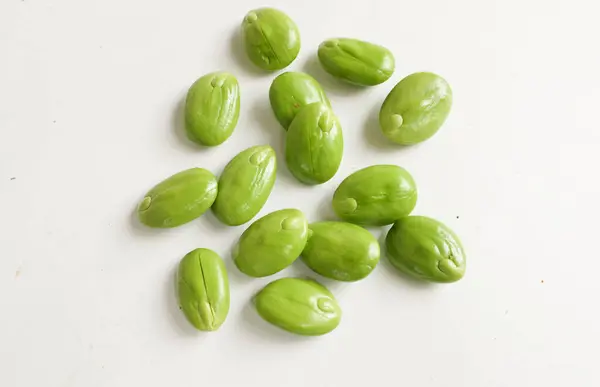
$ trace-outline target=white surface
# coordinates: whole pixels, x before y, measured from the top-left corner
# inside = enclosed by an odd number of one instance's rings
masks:
[[[322,82],[344,127],[346,147],[342,168],[329,184],[306,188],[292,179],[281,158],[284,133],[273,118],[268,102],[268,88],[274,76],[252,69],[237,45],[238,26],[247,10],[264,4],[245,1],[150,0],[1,0],[0,9],[0,387],[124,386],[442,386],[446,387],[523,386],[600,386],[596,363],[600,341],[598,240],[600,140],[597,117],[600,89],[597,11],[585,0],[563,2],[502,0],[409,1],[272,1],[298,23],[304,48],[289,70],[307,70]],[[140,227],[132,216],[136,203],[153,184],[182,169],[200,165],[218,173],[233,155],[252,144],[272,143],[280,159],[277,184],[261,215],[283,207],[298,206],[314,221],[330,214],[329,199],[337,184],[353,170],[375,163],[398,163],[412,172],[421,192],[416,212],[442,219],[460,235],[468,251],[468,274],[459,284],[423,287],[397,276],[385,260],[370,277],[356,284],[329,283],[344,309],[340,329],[322,338],[296,338],[262,323],[248,304],[252,294],[273,278],[251,280],[238,273],[230,262],[230,248],[245,227],[227,228],[210,214],[181,228],[158,232]],[[422,69],[441,73],[454,88],[454,108],[442,131],[424,144],[403,150],[390,146],[378,132],[376,114],[386,94],[401,77]],[[231,313],[221,330],[212,334],[195,333],[183,319],[175,303],[172,278],[178,259],[195,247],[213,248],[228,261],[232,296]],[[242,94],[241,120],[230,140],[220,147],[202,150],[183,139],[181,128],[181,103],[188,86],[200,75],[220,68],[238,75]],[[361,90],[340,84],[325,74],[314,61],[318,43],[333,36],[358,37],[385,45],[396,54],[397,72],[382,86]],[[281,275],[309,273],[300,261]]]

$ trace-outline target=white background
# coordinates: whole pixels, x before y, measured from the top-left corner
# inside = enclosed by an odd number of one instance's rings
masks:
[[[447,387],[598,386],[600,265],[598,246],[600,135],[597,118],[600,88],[597,11],[591,1],[479,0],[393,1],[387,0],[271,1],[296,21],[302,34],[302,51],[289,70],[308,71],[323,84],[341,121],[346,145],[342,168],[331,182],[317,187],[303,186],[292,178],[281,159],[284,134],[269,109],[268,88],[273,77],[252,67],[239,47],[239,24],[247,11],[266,4],[245,1],[161,0],[0,0],[0,387],[261,386],[442,386]],[[355,170],[375,163],[397,163],[412,172],[421,194],[415,212],[442,220],[460,235],[469,255],[466,277],[456,284],[432,286],[410,281],[396,274],[385,258],[369,278],[354,284],[327,282],[343,307],[343,321],[335,332],[319,338],[298,338],[263,323],[249,304],[251,296],[273,278],[258,280],[242,276],[231,263],[230,248],[247,225],[230,229],[209,214],[178,229],[157,231],[141,227],[133,216],[136,204],[150,187],[175,172],[198,165],[219,173],[231,157],[248,146],[267,143],[274,145],[280,161],[276,186],[260,215],[289,206],[304,210],[311,221],[331,217],[330,197],[341,180]],[[430,141],[408,148],[393,147],[378,131],[377,113],[385,96],[398,80],[415,71],[434,71],[444,76],[454,89],[454,107],[445,125]],[[182,255],[199,246],[214,249],[226,260],[230,275],[232,302],[228,319],[218,332],[206,334],[192,330],[177,308],[173,287],[173,272]],[[215,70],[231,71],[240,79],[242,99],[241,119],[232,137],[220,147],[205,150],[187,141],[182,133],[182,101],[189,86],[197,77]],[[357,37],[384,45],[395,53],[397,65],[393,78],[381,86],[362,89],[341,84],[322,71],[314,57],[318,45],[324,39],[339,36]],[[280,275],[309,274],[299,261]],[[386,230],[372,229],[379,238]]]

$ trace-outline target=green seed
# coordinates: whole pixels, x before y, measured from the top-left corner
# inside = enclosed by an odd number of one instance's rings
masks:
[[[283,278],[270,283],[257,294],[254,300],[259,315],[268,322],[290,332],[301,335],[312,336],[322,335],[330,332],[338,326],[341,319],[341,310],[335,298],[324,286],[313,280],[296,278]]]
[[[415,207],[417,200],[417,188],[411,175],[403,168],[393,165],[374,165],[355,172],[342,181],[334,194],[332,203],[335,212],[342,220],[357,224],[377,226],[391,224],[395,221],[409,214]]]
[[[306,243],[308,227],[306,218],[301,211],[294,209],[283,209],[269,214],[254,222],[242,235],[233,252],[233,260],[241,272],[253,277],[265,277],[278,272],[291,264],[298,258]]]
[[[387,254],[390,261],[398,270],[416,278],[429,281],[446,283],[458,281],[463,277],[466,267],[466,257],[460,241],[454,232],[446,226],[438,221],[427,217],[419,216],[408,216],[397,221],[387,234],[386,239]]]
[[[283,69],[293,62],[297,56],[301,47],[300,38],[300,34],[296,25],[286,14],[278,10],[271,8],[261,8],[250,11],[245,17],[242,23],[242,31],[246,52],[250,59],[254,64],[262,69],[271,71]]]
[[[177,273],[177,290],[180,308],[190,323],[200,331],[213,331],[218,329],[226,319],[230,305],[230,295],[228,278],[224,262],[216,253],[208,249],[199,248],[187,254],[180,262]]]
[[[356,281],[364,278],[371,273],[379,261],[380,257],[380,249],[377,241],[370,232],[359,226],[350,223],[325,221],[309,224],[309,237],[305,248],[302,254],[302,258],[306,265],[317,273],[325,277],[341,281]]]
[[[330,103],[321,86],[317,81],[308,74],[297,72],[287,72],[280,75],[274,79],[270,87],[269,94],[270,104],[277,119],[283,128],[287,130],[297,113],[304,107],[310,104],[318,102],[324,103],[330,107]]]
[[[178,173],[166,179],[154,187],[147,193],[138,206],[138,216],[141,222],[149,227],[164,228],[176,227],[196,219],[209,209],[215,200],[218,190],[216,177],[210,172],[201,168],[193,168]]]
[[[445,121],[450,111],[452,103],[452,91],[447,82],[441,77],[432,73],[422,72],[410,75],[400,81],[387,96],[380,111],[379,120],[382,131],[391,141],[404,145],[409,145],[418,143],[428,139],[436,133]]]
[[[190,88],[187,95],[185,109],[185,122],[187,135],[193,141],[206,146],[215,146],[221,144],[230,137],[238,121],[240,108],[240,95],[238,81],[233,75],[223,72],[214,72],[206,75],[198,79]]]
[[[377,85],[386,81],[393,74],[395,66],[395,62],[393,54],[387,49],[381,46],[360,40],[345,38],[338,38],[324,41],[319,47],[318,52],[318,58],[325,71],[334,76],[354,84],[369,86]]]
[[[288,168],[293,175],[300,181],[307,184],[321,184],[331,179],[337,171],[342,161],[343,149],[343,137],[341,127],[337,118],[328,106],[322,103],[313,103],[303,108],[297,115],[288,129],[285,155]]]
[[[276,174],[276,157],[273,148],[267,145],[250,147],[237,155],[227,164],[218,182],[219,192],[212,208],[216,216],[224,223],[231,226],[240,225],[249,221],[259,212],[266,202],[274,185]]]

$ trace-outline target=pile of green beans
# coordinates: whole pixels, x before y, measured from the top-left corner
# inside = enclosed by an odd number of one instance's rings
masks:
[[[381,256],[378,240],[365,228],[392,225],[385,239],[387,256],[394,268],[418,280],[442,283],[457,282],[465,273],[466,260],[464,250],[456,234],[441,222],[428,217],[411,215],[418,198],[416,183],[408,171],[398,165],[370,165],[347,176],[336,189],[331,202],[339,221],[309,222],[300,210],[291,208],[275,211],[255,221],[242,233],[233,250],[232,258],[239,271],[250,277],[267,277],[279,272],[299,259],[315,273],[333,280],[351,282],[362,280],[376,268]],[[266,204],[275,183],[278,160],[270,144],[249,147],[232,158],[219,177],[204,168],[191,168],[167,178],[148,191],[138,205],[139,220],[147,227],[172,228],[191,222],[210,209],[220,221],[229,226],[242,225],[252,220]],[[336,174],[341,164],[344,149],[343,130],[321,85],[307,73],[285,72],[274,78],[269,90],[269,101],[276,119],[286,131],[285,164],[293,176],[303,185],[325,184]],[[452,104],[452,90],[441,76],[427,72],[419,72],[407,76],[394,86],[381,106],[379,120],[382,133],[392,142],[402,145],[421,143],[434,135],[446,120]],[[287,331],[302,335],[321,335],[333,331],[341,321],[341,309],[333,294],[313,278],[281,278],[268,284],[253,297],[257,312],[265,320]],[[180,307],[189,322],[198,330],[215,331],[225,322],[230,306],[230,293],[228,277],[223,259],[211,249],[197,248],[182,258],[177,271],[177,290]],[[185,103],[185,128],[189,139],[203,146],[219,146],[232,135],[239,120],[240,106],[240,86],[234,75],[224,72],[213,72],[200,77],[189,89]],[[246,55],[254,65],[265,71],[283,70],[299,55],[301,44],[300,33],[294,21],[283,12],[269,7],[251,10],[244,18],[241,26]],[[342,81],[365,87],[378,85],[388,80],[395,71],[395,58],[389,49],[369,42],[348,38],[325,40],[318,48],[318,60],[326,72]]]

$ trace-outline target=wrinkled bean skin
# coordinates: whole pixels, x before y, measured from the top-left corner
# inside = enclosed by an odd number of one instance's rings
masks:
[[[301,45],[300,34],[296,25],[291,18],[281,11],[271,8],[261,8],[250,11],[245,17],[242,23],[242,33],[247,55],[254,64],[264,70],[271,71],[279,70],[284,68],[291,64],[296,58],[300,50]]]
[[[386,237],[386,243],[387,255],[391,263],[399,270],[415,278],[433,282],[448,283],[460,280],[464,275],[466,267],[466,256],[460,240],[452,230],[437,220],[422,216],[408,216],[397,221],[389,231]]]
[[[343,136],[341,127],[338,119],[327,105],[320,103],[314,103],[303,108],[297,115],[288,129],[285,154],[286,163],[291,173],[301,182],[312,185],[325,183],[335,175],[341,164],[343,153]]]
[[[324,70],[333,76],[351,83],[364,86],[372,86],[380,84],[384,82],[390,78],[394,71],[395,65],[395,60],[393,54],[386,48],[375,44],[355,39],[343,38],[325,40],[319,47],[318,52],[318,58]]]
[[[262,209],[268,198],[275,183],[276,171],[276,158],[274,149],[267,145],[250,147],[241,152],[230,161],[222,172],[218,183],[219,193],[212,207],[214,214],[224,223],[231,226],[241,225],[249,221]]]
[[[221,72],[214,72],[206,75],[198,79],[190,88],[186,97],[185,112],[185,123],[187,136],[193,141],[206,146],[213,146],[220,145],[231,136],[238,122],[240,107],[240,94],[238,81],[232,74]]]

